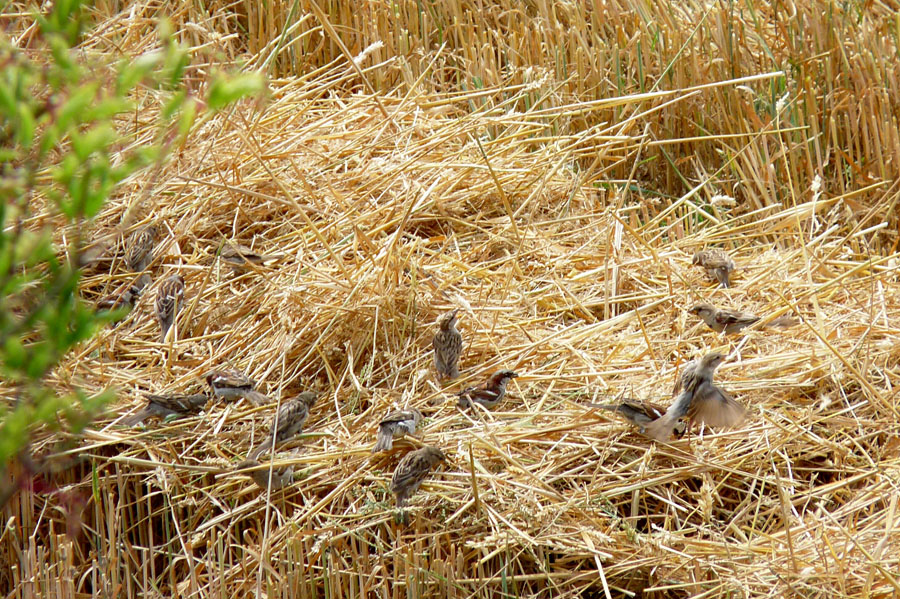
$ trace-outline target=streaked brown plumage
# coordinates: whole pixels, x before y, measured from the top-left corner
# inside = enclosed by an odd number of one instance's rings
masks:
[[[688,430],[694,419],[708,426],[735,426],[743,420],[746,410],[726,392],[716,386],[712,382],[714,371],[725,358],[721,353],[713,352],[706,355],[697,363],[688,365],[685,369],[676,388],[682,392],[663,416],[646,425],[645,434],[661,442],[669,439],[678,420],[684,417],[688,418]]]
[[[210,397],[203,393],[186,395],[182,394],[160,395],[147,394],[146,397],[148,401],[147,406],[136,414],[123,420],[122,424],[126,426],[134,426],[151,417],[165,418],[171,415],[186,415],[200,412]]]
[[[256,459],[263,453],[278,444],[284,442],[301,433],[309,414],[309,410],[317,398],[317,393],[308,391],[299,394],[296,398],[284,403],[269,423],[270,432],[269,437],[254,451],[247,458]]]
[[[438,330],[433,339],[434,359],[434,364],[440,378],[454,379],[459,376],[458,363],[462,348],[462,336],[455,327],[459,309],[455,309],[443,315],[438,322]]]
[[[672,395],[677,396],[682,389],[686,389],[693,376],[698,364],[698,360],[693,360],[685,364],[679,376],[676,380]]]
[[[407,410],[399,410],[391,412],[379,423],[379,428],[377,434],[377,441],[372,453],[376,453],[382,451],[391,451],[394,438],[400,438],[407,434],[414,435],[423,421],[423,415],[417,408],[412,408]]]
[[[206,381],[217,397],[229,399],[236,399],[245,398],[255,405],[260,405],[269,401],[268,397],[255,390],[255,382],[242,372],[230,369],[210,371],[206,376]]]
[[[239,471],[243,470],[252,469],[245,472],[241,472],[251,478],[257,486],[265,490],[269,488],[269,478],[270,470],[268,465],[264,465],[254,459],[247,459],[238,464],[235,469]],[[271,487],[273,491],[277,490],[289,485],[293,480],[293,468],[292,466],[282,470],[274,469],[271,473]]]
[[[183,278],[179,274],[174,274],[163,280],[158,289],[155,305],[156,316],[161,330],[160,342],[164,342],[167,333],[173,324],[178,313],[182,308],[184,301],[185,287]]]
[[[701,250],[695,253],[692,260],[692,264],[700,266],[706,270],[708,276],[715,279],[724,287],[730,287],[730,274],[735,268],[735,264],[728,254],[722,250],[717,248],[712,248],[705,250]]]
[[[128,268],[133,271],[140,271],[146,269],[152,260],[152,252],[155,246],[159,230],[156,225],[150,224],[139,228],[128,237],[125,242],[125,263]]]
[[[759,321],[760,317],[751,314],[725,309],[719,309],[707,303],[701,303],[692,307],[689,312],[700,317],[706,323],[708,327],[719,333],[731,334],[739,332],[743,329],[754,324]],[[766,327],[788,328],[798,323],[788,315],[783,315],[767,323]]]
[[[457,407],[464,408],[470,407],[473,402],[481,405],[488,409],[492,409],[501,402],[505,396],[507,384],[510,380],[519,376],[518,374],[510,370],[502,370],[493,374],[485,384],[480,388],[470,387],[457,394]]]
[[[400,509],[405,506],[410,496],[414,494],[427,476],[436,465],[447,458],[439,448],[427,446],[418,450],[412,451],[405,455],[398,465],[393,475],[390,485],[390,491],[395,495],[397,505]]]

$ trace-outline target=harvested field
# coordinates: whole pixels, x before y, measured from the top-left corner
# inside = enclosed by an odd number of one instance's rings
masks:
[[[427,597],[888,597],[900,595],[900,344],[898,193],[900,90],[895,7],[779,4],[778,11],[753,4],[590,2],[360,2],[354,11],[337,2],[276,2],[260,14],[253,3],[179,3],[168,13],[182,42],[194,48],[189,78],[201,96],[209,72],[239,63],[267,70],[269,94],[204,120],[167,164],[126,181],[95,221],[92,235],[117,240],[151,221],[162,227],[149,286],[130,315],[69,355],[53,376],[59,389],[118,390],[110,413],[75,439],[42,432],[34,449],[54,452],[62,466],[42,488],[20,492],[2,512],[0,591],[14,597]],[[212,401],[201,414],[127,428],[120,421],[144,407],[143,393],[199,391],[213,368],[239,368],[277,403],[310,389],[321,393],[299,438],[279,446],[265,464],[294,470],[292,484],[263,490],[234,468],[267,436],[273,405]],[[699,430],[669,443],[654,443],[617,415],[589,406],[627,396],[667,405],[685,363],[715,349],[728,355],[715,380],[749,410],[739,427]],[[85,52],[138,54],[153,49],[159,4],[99,2]],[[422,444],[441,448],[450,456],[411,499],[408,527],[398,523],[388,484],[401,456]],[[792,314],[798,325],[725,336],[707,329],[688,309],[701,301],[772,318]],[[459,379],[442,385],[433,374],[431,343],[438,317],[458,307],[464,344]],[[422,437],[398,440],[389,454],[371,454],[378,422],[390,409],[418,407],[426,417]],[[520,373],[496,410],[457,409],[454,393],[505,367]],[[154,309],[155,290],[171,272],[185,279],[185,305],[169,338],[161,344]],[[88,302],[131,283],[119,243],[81,282]],[[731,288],[722,288],[690,262],[696,250],[725,248],[737,264]],[[218,255],[227,241],[271,257],[238,271]],[[124,128],[139,145],[150,133],[141,124],[160,107],[149,93]],[[27,17],[8,17],[7,37],[27,30]],[[48,209],[33,225],[58,218]]]

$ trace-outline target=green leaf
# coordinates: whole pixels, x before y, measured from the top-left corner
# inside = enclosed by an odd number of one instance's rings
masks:
[[[186,102],[184,103],[178,124],[178,133],[179,137],[184,138],[188,135],[195,121],[197,113],[197,104],[196,100],[192,98],[188,98]]]
[[[117,137],[116,133],[108,122],[93,128],[82,134],[73,132],[70,137],[73,149],[78,159],[83,162],[96,152],[106,151],[111,144],[115,141]]]
[[[19,452],[25,441],[31,419],[31,408],[24,402],[20,402],[11,412],[7,412],[3,421],[0,425],[0,463],[5,463]]]
[[[85,120],[89,122],[96,121],[109,121],[115,116],[132,110],[133,104],[125,99],[118,97],[109,97],[98,103],[88,111]]]
[[[186,91],[184,91],[174,94],[170,100],[164,105],[161,114],[161,120],[166,121],[170,120],[175,113],[177,113],[185,101],[186,95]]]
[[[0,111],[8,118],[12,118],[17,112],[17,107],[8,78],[0,84]]]
[[[24,369],[26,361],[26,353],[22,340],[15,336],[10,336],[5,339],[3,355],[5,368],[12,370],[20,371]]]
[[[37,401],[34,416],[35,420],[45,423],[50,423],[56,420],[56,413],[65,405],[61,398],[47,394]]]
[[[51,347],[46,343],[41,342],[31,346],[31,356],[26,366],[25,373],[27,377],[36,380],[40,379],[46,373],[56,360],[56,356],[54,355]]]
[[[168,85],[170,89],[177,89],[180,85],[186,69],[189,64],[189,56],[185,51],[175,46],[167,58],[166,72],[168,73]]]
[[[259,93],[264,89],[264,81],[261,73],[255,72],[230,77],[218,76],[213,80],[208,93],[207,103],[210,109],[218,110],[242,98]]]
[[[74,124],[83,122],[81,117],[85,114],[90,106],[95,100],[97,89],[97,83],[83,84],[60,108],[57,120],[57,126],[60,132],[66,131]]]
[[[55,123],[51,123],[44,131],[41,140],[39,151],[40,158],[41,157],[45,156],[50,149],[56,146],[60,136],[58,125]]]
[[[120,65],[120,70],[116,86],[116,90],[119,95],[124,95],[130,91],[162,62],[163,58],[163,53],[158,50],[143,54],[132,61],[125,60]]]

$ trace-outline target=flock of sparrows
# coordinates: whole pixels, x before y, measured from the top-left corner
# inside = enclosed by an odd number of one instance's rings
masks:
[[[659,441],[666,441],[674,434],[682,434],[695,421],[708,426],[735,426],[744,418],[745,409],[726,392],[713,383],[713,373],[725,358],[721,353],[711,352],[684,367],[675,387],[676,400],[667,408],[636,400],[624,400],[609,404],[587,404],[592,407],[616,412],[637,426],[642,434]],[[317,396],[316,392],[306,391],[281,404],[269,422],[269,435],[236,467],[262,487],[276,489],[290,484],[293,479],[293,470],[272,471],[258,461],[262,455],[301,433]],[[430,445],[405,453],[394,471],[389,488],[401,510],[434,468],[448,458],[441,449]],[[455,309],[439,318],[432,344],[434,365],[439,381],[459,378],[459,360],[463,346],[462,336],[456,327],[459,311]],[[201,412],[209,398],[206,393],[147,396],[147,405],[139,412],[123,420],[122,424],[134,426],[151,417],[163,418]],[[256,405],[268,404],[271,400],[257,390],[255,382],[237,370],[217,370],[207,374],[206,382],[213,395],[219,398],[246,399]],[[389,412],[379,423],[373,453],[392,451],[394,439],[418,433],[426,420],[418,408],[408,408]],[[160,331],[160,339],[163,343],[185,301],[185,284],[180,274],[169,274],[158,286],[154,307]],[[505,398],[508,382],[519,375],[515,372],[504,369],[494,373],[481,387],[467,387],[455,395],[459,409],[470,409],[475,403],[490,411]],[[717,333],[733,334],[760,321],[758,316],[722,309],[701,302],[689,310]],[[124,262],[134,272],[145,271],[150,264],[159,231],[154,225],[147,225],[134,232],[126,241]],[[724,287],[731,286],[730,276],[735,267],[733,260],[721,249],[697,251],[691,263],[701,267]],[[257,254],[241,246],[224,245],[219,255],[239,270],[249,262],[259,264],[274,258]],[[98,302],[104,308],[132,305],[151,279],[145,272],[133,285],[115,297]],[[766,326],[787,327],[796,323],[785,316],[769,321]]]

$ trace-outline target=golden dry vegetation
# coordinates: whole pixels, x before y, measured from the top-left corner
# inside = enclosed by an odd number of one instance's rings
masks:
[[[190,91],[202,95],[211,71],[238,64],[267,73],[269,94],[204,120],[160,172],[149,170],[123,185],[95,223],[94,236],[123,235],[152,220],[164,225],[150,287],[128,318],[70,354],[54,376],[59,388],[118,389],[112,411],[57,457],[64,464],[39,491],[20,493],[3,513],[1,590],[16,597],[470,597],[888,597],[900,595],[900,469],[897,269],[900,84],[896,3],[753,3],[513,0],[213,2],[96,2],[85,53],[134,56],[154,49],[158,17],[167,15],[191,52]],[[262,438],[273,408],[214,402],[200,415],[128,430],[117,423],[143,405],[142,392],[196,390],[208,369],[241,367],[276,401],[312,387],[322,393],[302,437],[275,452],[274,467],[293,465],[295,482],[283,490],[263,491],[233,469]],[[730,354],[716,377],[750,412],[743,425],[665,444],[651,442],[615,416],[586,406],[622,395],[667,403],[681,365],[713,348]],[[409,527],[398,526],[387,487],[393,467],[418,440],[399,441],[391,454],[372,456],[376,422],[392,406],[419,406],[427,416],[422,442],[444,448],[452,459],[412,498]],[[700,300],[768,316],[792,312],[802,323],[787,331],[756,330],[725,338],[705,329],[685,310]],[[430,342],[438,316],[458,306],[465,343],[460,380],[441,388],[431,373]],[[448,397],[503,366],[520,372],[498,410],[461,412]],[[172,271],[187,281],[186,305],[173,338],[161,345],[153,315],[153,292]],[[727,248],[739,265],[733,289],[720,289],[689,263],[696,249]],[[225,239],[279,258],[237,275],[215,256]],[[119,259],[82,279],[88,301],[132,280]],[[158,106],[149,92],[121,128],[139,145]],[[7,35],[27,40],[27,18],[7,16]],[[35,449],[60,440],[45,433]]]

